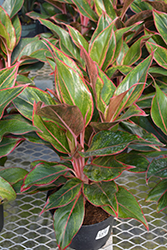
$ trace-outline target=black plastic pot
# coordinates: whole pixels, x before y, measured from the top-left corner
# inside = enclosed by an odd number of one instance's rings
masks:
[[[3,209],[3,205],[0,205],[0,233],[2,231],[4,222],[4,218]]]
[[[101,222],[90,225],[82,225],[80,229],[75,236],[72,241],[70,245],[70,248],[77,250],[97,250],[104,246],[111,235],[112,225],[113,225],[114,217],[111,216]],[[49,190],[47,193],[46,200],[53,192],[53,190]],[[55,210],[56,209],[50,209],[49,211],[52,215],[53,217]]]
[[[102,222],[91,225],[83,225],[76,235],[73,239],[71,244],[70,245],[71,248],[78,250],[97,250],[101,248],[101,247],[105,245],[111,234],[112,227],[114,218],[111,215],[110,217],[103,221]]]

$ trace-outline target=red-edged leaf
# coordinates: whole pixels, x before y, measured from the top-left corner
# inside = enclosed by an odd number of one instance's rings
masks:
[[[10,115],[6,117],[5,116],[3,120],[0,120],[0,141],[1,141],[3,136],[7,134],[22,135],[26,133],[32,132],[33,131],[37,131],[38,129],[33,126],[32,125],[32,124],[21,116],[22,115],[16,114],[18,115]]]
[[[0,90],[0,118],[2,118],[4,111],[8,104],[18,96],[19,96],[20,93],[24,90],[26,86],[21,86],[17,87],[7,88]]]
[[[90,48],[89,49],[89,54],[93,61],[97,62],[100,67],[104,64],[103,63],[105,60],[111,38],[112,34],[112,31],[115,21],[114,21],[106,28],[100,33],[98,35],[93,42]]]
[[[66,104],[54,105],[47,105],[49,106],[43,105],[41,106],[40,102],[38,105],[37,103],[37,113],[38,115],[46,117],[61,124],[65,129],[67,129],[76,137],[83,131],[84,127],[84,122],[83,117],[78,107],[76,106],[71,106]]]
[[[3,138],[3,139],[0,143],[0,158],[5,156],[9,154],[19,145],[22,140],[23,142],[23,139],[13,138],[9,138],[9,137],[7,138]]]
[[[89,149],[84,153],[79,152],[81,153],[80,154],[86,157],[92,156],[96,156],[110,155],[118,153],[123,151],[128,145],[134,141],[138,141],[138,140],[142,142],[142,139],[139,139],[139,137],[135,135],[130,134],[126,132],[121,131],[117,130],[119,131],[101,131],[94,136],[92,140],[92,142]]]
[[[125,121],[130,118],[133,117],[143,116],[147,116],[147,114],[135,104],[134,104],[130,106],[127,111],[124,111],[126,112],[116,118],[115,121],[116,122]]]
[[[83,196],[79,193],[75,200],[73,201],[69,204],[63,207],[57,209],[55,213],[54,214],[54,229],[56,236],[57,244],[60,249],[66,249],[66,247],[70,244],[72,239],[78,231],[80,228],[83,222],[84,216],[84,201]]]
[[[12,167],[7,168],[2,168],[0,171],[0,176],[10,183],[11,184],[13,184],[23,179],[24,179],[25,175],[29,172],[28,171],[22,168],[16,167]]]
[[[18,66],[19,68],[19,63],[17,63],[17,64],[11,67],[0,70],[0,90],[2,89],[14,87],[17,76]]]
[[[93,21],[97,21],[98,19],[98,18],[96,14],[92,9],[89,4],[88,1],[84,0],[72,0],[72,2],[76,5],[78,9],[81,14],[87,17]]]
[[[49,196],[49,197],[45,206],[43,210],[44,211],[51,210],[49,209],[61,207],[68,204],[73,201],[81,190],[83,184],[82,183],[79,179],[75,178],[72,179],[66,182],[66,184],[64,185],[58,190]]]
[[[148,224],[145,218],[142,210],[138,202],[134,196],[127,190],[124,188],[120,186],[118,186],[118,193],[117,191],[116,196],[118,203],[119,206],[118,211],[118,217],[125,219],[128,218],[133,218],[141,222],[147,229],[148,231]]]
[[[109,181],[118,178],[122,173],[122,172],[131,168],[130,166],[126,166],[121,163],[118,161],[112,156],[107,156],[103,157],[99,157],[95,159],[89,164],[84,167],[84,172],[85,174],[90,180],[98,182],[101,181]]]
[[[44,186],[52,183],[61,176],[63,175],[70,170],[70,169],[63,165],[56,162],[52,163],[53,162],[43,162],[38,164],[25,176],[23,185],[21,189],[21,191],[24,191],[28,189],[33,185],[38,186]]]
[[[92,116],[93,110],[93,101],[91,93],[88,88],[83,77],[82,77],[72,68],[71,68],[63,62],[57,58],[56,59],[56,64],[57,68],[56,73],[58,81],[57,83],[59,91],[60,91],[61,99],[62,99],[64,103],[71,105],[76,105],[80,110],[83,116],[85,123],[86,127],[89,122]]]
[[[16,44],[16,37],[15,30],[13,26],[10,18],[6,11],[0,6],[0,11],[1,21],[3,25],[4,25],[9,36],[9,39],[10,43],[8,47],[9,51],[13,51],[14,48]]]
[[[8,182],[0,176],[0,203],[4,201],[10,201],[15,199],[16,198],[16,194],[14,190],[10,184],[8,183],[10,182]]]
[[[167,134],[167,111],[166,107],[167,103],[167,96],[156,84],[156,94],[152,101],[151,114],[151,116],[156,125],[166,134]]]
[[[98,72],[95,62],[92,60],[90,56],[87,52],[82,46],[81,49],[81,56],[83,59],[85,61],[88,72],[88,73],[90,80],[90,84],[93,88],[94,90],[96,82],[97,78]]]
[[[44,140],[52,144],[53,147],[57,150],[64,153],[69,153],[70,151],[66,135],[66,132],[59,127],[56,123],[56,122],[42,120],[42,118],[36,114],[37,107],[35,103],[34,105],[33,121],[33,125],[38,128],[41,132],[37,132],[38,136]]]
[[[134,152],[130,152],[128,153],[118,154],[116,157],[117,161],[118,161],[124,164],[128,167],[129,165],[129,169],[128,170],[132,172],[145,172],[147,170],[149,163],[149,162],[146,158],[141,155]]]
[[[161,36],[164,40],[167,45],[167,14],[163,12],[158,11],[154,10],[153,11],[153,15],[155,24],[157,29],[161,35]],[[164,3],[166,6],[167,8],[167,4],[165,3]],[[160,10],[162,11],[162,9]]]
[[[104,210],[108,207],[107,212],[108,212],[117,217],[118,215],[118,206],[117,201],[115,195],[118,190],[117,186],[114,181],[109,181],[111,182],[104,182],[89,184],[84,184],[84,194],[89,201],[96,206],[101,206]]]
[[[162,67],[166,69],[167,69],[167,49],[161,46],[160,46],[157,44],[151,42],[147,42],[146,44],[147,48],[150,53],[153,51],[154,51],[154,58],[157,63]]]
[[[122,13],[121,11],[121,16],[120,16],[122,20],[124,16],[129,7],[134,0],[125,0],[123,4]]]
[[[164,158],[154,159],[153,159],[149,166],[146,176],[147,182],[150,177],[151,179],[151,176],[157,176],[163,178],[167,178],[167,157],[162,157]]]
[[[33,110],[34,100],[37,102],[41,101],[45,103],[47,105],[55,105],[56,103],[56,102],[47,92],[42,90],[35,87],[27,87],[29,88],[25,88],[21,94],[19,96],[15,98],[13,102],[15,106],[21,114],[27,118],[27,119],[32,120],[32,116]]]

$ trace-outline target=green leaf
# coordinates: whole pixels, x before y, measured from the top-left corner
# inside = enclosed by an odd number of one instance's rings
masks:
[[[19,114],[17,115],[11,115],[4,118],[6,119],[0,120],[0,128],[1,126],[0,135],[0,141],[1,141],[3,136],[7,134],[21,135],[27,133],[31,132],[32,131],[37,131],[38,129],[30,124],[29,121],[28,121],[20,115]]]
[[[16,198],[16,194],[14,190],[10,184],[4,179],[1,176],[0,179],[0,202],[6,201],[10,201],[15,199]]]
[[[97,66],[98,72],[100,78],[103,82],[103,86],[100,92],[101,92],[100,94],[102,99],[106,104],[107,105],[109,104],[110,100],[110,99],[113,95],[116,89],[116,88],[115,84],[111,81],[103,71]]]
[[[119,85],[117,89],[116,90],[115,94],[117,95],[124,92],[134,85],[134,84],[139,83],[145,83],[147,76],[148,69],[152,61],[152,55],[151,55],[148,57],[139,64],[131,71],[130,72],[123,80]],[[139,84],[137,89],[134,91],[141,90],[143,88],[143,87],[144,86]],[[134,89],[131,89],[131,93],[133,90]]]
[[[152,7],[147,3],[143,1],[139,0],[134,0],[132,4],[131,5],[132,12],[133,11],[137,13],[140,13],[141,11],[148,10],[152,10]]]
[[[4,178],[5,180],[11,184],[14,184],[19,181],[23,179],[24,179],[25,175],[29,172],[28,171],[22,168],[16,167],[8,167],[10,168],[5,168],[0,170],[0,177]]]
[[[88,49],[89,45],[85,38],[84,38],[78,30],[69,25],[67,25],[67,27],[69,31],[69,33],[74,43],[79,47],[81,46],[85,48],[84,49],[88,52]]]
[[[163,210],[167,207],[167,201],[166,203],[167,199],[167,189],[164,194],[163,194],[159,200],[157,208],[157,212],[159,212]]]
[[[112,0],[103,0],[103,1],[105,8],[106,12],[113,21],[117,16],[115,10],[113,6],[113,4]]]
[[[134,43],[132,45],[129,49],[127,53],[124,56],[124,58],[122,64],[125,65],[131,65],[135,63],[141,56],[142,50],[142,48],[147,40],[150,38],[150,35],[145,35],[140,38]]]
[[[0,118],[2,118],[4,111],[4,110],[11,101],[15,99],[13,98],[15,98],[22,92],[25,87],[23,86],[19,87],[16,87],[8,88],[0,90]]]
[[[5,0],[2,5],[2,6],[7,12],[11,19],[16,13],[18,13],[21,8],[23,4],[24,0],[18,0],[20,1],[14,0]]]
[[[105,8],[104,5],[103,0],[94,0],[95,4],[95,8],[96,12],[97,13],[99,17],[105,12]]]
[[[109,26],[102,31],[95,39],[92,44],[89,50],[90,58],[91,56],[92,60],[98,63],[100,67],[101,67],[106,57],[106,55],[109,45],[112,35],[112,31],[114,24],[114,22],[112,22]]]
[[[19,65],[17,63],[16,65],[0,70],[0,90],[7,88],[11,88],[14,87],[17,75],[17,73]]]
[[[3,139],[0,143],[0,158],[9,154],[15,149],[15,147],[19,145],[22,140],[23,139],[13,138],[3,138]]]
[[[115,122],[125,121],[126,120],[135,116],[136,117],[138,118],[140,116],[147,116],[147,114],[135,104],[134,105],[132,104],[125,113],[124,113],[118,117],[116,118]]]
[[[89,42],[89,47],[93,46],[92,45],[92,44],[98,35],[106,28],[107,28],[112,21],[111,19],[110,23],[107,17],[107,15],[103,15],[105,14],[101,15],[101,16],[98,21],[97,26],[91,37],[91,40]]]
[[[16,43],[17,45],[21,37],[21,23],[19,18],[18,15],[15,15],[12,20],[12,24],[15,30],[16,36]]]
[[[161,35],[161,36],[164,40],[167,45],[167,14],[163,12],[160,12],[155,10],[153,11],[154,21],[157,29]]]
[[[116,196],[119,206],[118,213],[118,217],[125,219],[128,218],[133,218],[139,221],[144,224],[144,225],[148,230],[148,225],[146,220],[143,214],[143,212],[139,204],[136,199],[129,191],[124,188],[120,186],[119,185],[119,189],[117,193],[116,192]]]
[[[13,50],[16,44],[16,39],[15,30],[13,26],[9,16],[5,10],[0,6],[0,11],[1,21],[3,25],[4,25],[8,35],[9,35],[9,40],[10,44],[8,44],[9,46],[8,45],[8,50],[11,51]]]
[[[14,50],[12,54],[12,57],[11,60],[13,64],[15,61],[18,61],[18,58],[24,48],[25,47],[30,43],[36,41],[36,42],[40,39],[37,37],[33,37],[35,38],[22,38],[17,45]]]
[[[98,19],[98,18],[96,14],[91,8],[88,2],[89,1],[83,0],[72,0],[72,1],[77,7],[80,13],[85,16],[89,18],[89,19],[93,21],[97,21]]]
[[[119,29],[118,28],[115,32],[116,42],[116,47],[114,55],[114,58],[112,59],[116,60],[117,59],[120,52],[122,48],[123,44],[123,37],[126,33],[127,32],[132,31],[137,28],[141,25],[140,22],[135,23],[134,25],[127,27]]]
[[[102,70],[105,71],[110,65],[111,64],[112,64],[113,59],[116,48],[116,39],[114,31],[112,31],[112,33],[109,44],[108,49],[106,53],[105,59],[103,63]]]
[[[21,51],[21,52],[17,58],[17,60],[25,60],[26,58],[27,56],[27,58],[32,56],[34,54],[32,53],[42,49],[47,49],[46,45],[40,40],[37,41],[33,41],[27,44]]]
[[[147,173],[147,180],[152,176],[157,176],[163,178],[167,178],[167,167],[166,169],[167,163],[167,157],[162,157],[164,158],[154,159],[153,159],[149,166]]]
[[[163,179],[154,186],[149,193],[146,199],[146,201],[150,202],[153,201],[158,202],[158,201],[165,192],[166,192],[167,188],[167,179]]]
[[[92,142],[89,149],[84,153],[79,153],[85,157],[94,156],[110,155],[118,153],[124,150],[129,144],[135,140],[139,140],[139,138],[135,135],[130,134],[126,132],[120,131],[102,131],[98,133],[93,137]]]
[[[0,166],[3,166],[4,167],[6,160],[7,162],[7,157],[6,156],[1,158],[0,159]]]
[[[63,29],[57,25],[54,24],[50,21],[39,18],[39,22],[40,21],[42,25],[44,25],[59,36],[60,40],[60,46],[63,52],[64,52],[69,56],[75,59],[83,64],[83,61],[80,55],[80,51],[78,47],[74,44],[68,32],[64,29]]]
[[[54,56],[65,63],[67,65],[72,68],[82,77],[82,73],[80,69],[75,62],[75,61],[68,56],[55,46],[48,41],[46,41],[53,51],[54,52]],[[55,65],[56,67],[56,64],[54,61]],[[54,68],[55,70],[55,67]]]
[[[105,71],[106,75],[110,78],[112,78],[113,74],[118,71],[122,73],[120,74],[126,75],[133,69],[129,66],[123,65],[119,65],[117,66],[113,66],[109,68]]]
[[[113,156],[107,156],[103,157],[99,157],[94,160],[89,164],[84,167],[84,173],[89,179],[97,182],[102,181],[107,181],[112,180],[119,177],[123,171],[129,168],[129,167],[124,166],[124,165],[116,160],[115,160]]]
[[[115,195],[118,189],[117,190],[117,185],[112,181],[108,182],[104,182],[89,184],[84,184],[84,194],[89,201],[96,206],[101,206],[104,210],[108,205],[112,210],[112,211],[116,217],[118,214],[118,206],[117,201]]]
[[[58,208],[54,214],[54,230],[56,235],[57,243],[57,244],[60,249],[64,249],[70,244],[72,239],[78,231],[80,228],[83,222],[84,216],[84,201],[83,196],[79,195],[78,195],[74,201],[73,201],[69,204],[63,207],[59,208]]]
[[[45,103],[47,105],[55,105],[56,103],[56,101],[46,92],[37,88],[33,87],[27,87],[29,88],[25,88],[23,91],[13,102],[15,106],[21,114],[27,118],[27,119],[32,120],[32,116],[33,110],[34,101],[38,102],[41,101]]]
[[[82,186],[82,182],[78,179],[77,178],[73,178],[65,183],[62,187],[52,194],[50,195],[44,208],[44,211],[51,210],[49,209],[61,207],[68,204],[74,200],[78,195],[81,191]]]
[[[65,174],[65,173],[70,170],[65,166],[61,164],[54,162],[56,163],[48,162],[42,162],[38,164],[28,173],[28,174],[24,180],[23,186],[22,187],[22,191],[26,189],[31,187],[32,185],[39,186],[44,186],[50,184],[60,177],[60,176]]]
[[[126,164],[126,166],[129,166],[133,168],[130,168],[130,171],[133,172],[145,172],[147,170],[149,163],[149,161],[144,157],[140,155],[135,152],[132,152],[132,151],[128,153],[119,154],[116,156],[116,160],[124,164]]]
[[[63,62],[56,58],[57,72],[58,83],[57,84],[60,91],[61,99],[62,99],[64,103],[71,105],[76,105],[80,110],[86,123],[86,125],[88,124],[92,116],[93,110],[93,103],[92,96],[88,88],[85,83],[84,78],[79,75],[78,73]]]
[[[117,113],[118,114],[121,110],[121,109],[129,106],[137,100],[141,94],[143,90],[144,85],[142,84],[146,82],[146,81],[148,69],[152,60],[152,55],[151,55],[134,68],[123,80],[119,85],[116,90],[114,96],[117,96],[129,90],[124,98],[120,107],[118,108]]]
[[[98,73],[96,82],[95,87],[96,94],[95,92],[94,94],[96,99],[96,103],[98,110],[99,110],[103,113],[104,113],[106,108],[110,101],[110,99],[113,95],[116,88],[114,84],[101,69],[100,69],[97,64]]]
[[[163,47],[153,43],[149,42],[147,42],[146,45],[149,52],[151,53],[152,50],[154,50],[154,58],[157,63],[162,67],[166,69],[167,69],[167,49]]]
[[[167,97],[165,93],[156,85],[156,94],[154,98],[153,98],[151,110],[151,116],[156,125],[166,134],[167,134],[167,113],[166,109],[167,101]]]

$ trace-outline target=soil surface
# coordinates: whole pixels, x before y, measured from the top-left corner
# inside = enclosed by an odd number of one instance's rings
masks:
[[[91,204],[87,201],[86,203],[85,210],[85,216],[84,220],[83,225],[89,225],[93,224],[98,223],[108,218],[109,217],[111,216],[102,209],[103,208],[97,207],[96,207]]]

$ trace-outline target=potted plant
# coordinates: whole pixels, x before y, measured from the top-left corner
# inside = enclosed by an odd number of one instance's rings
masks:
[[[149,69],[153,59],[153,53],[147,53],[146,57],[142,59],[143,54],[141,50],[149,38],[150,34],[143,35],[138,39],[137,34],[143,27],[140,22],[125,26],[119,18],[111,19],[114,10],[110,1],[103,5],[105,14],[101,15],[96,2],[96,12],[92,12],[92,5],[87,8],[91,18],[95,18],[95,29],[93,34],[87,41],[81,33],[72,26],[66,25],[65,29],[47,20],[40,18],[40,22],[51,30],[56,38],[42,40],[43,48],[33,53],[29,53],[27,57],[48,61],[55,74],[55,90],[43,91],[33,86],[26,86],[23,90],[12,102],[15,108],[26,121],[33,124],[34,134],[26,133],[17,134],[13,128],[9,131],[4,129],[2,133],[2,139],[7,140],[14,134],[16,138],[25,139],[49,145],[60,157],[60,162],[38,161],[32,163],[32,170],[23,177],[12,180],[7,179],[12,168],[0,170],[0,176],[9,183],[11,189],[16,192],[31,193],[56,188],[56,191],[49,196],[42,212],[55,209],[53,220],[58,245],[60,249],[66,249],[77,234],[83,224],[85,212],[85,207],[90,206],[105,212],[112,217],[129,218],[137,219],[148,228],[147,223],[140,206],[135,197],[127,190],[116,182],[123,171],[144,172],[148,169],[149,162],[142,153],[150,151],[158,152],[165,145],[158,140],[156,136],[142,128],[132,121],[132,117],[145,117],[146,113],[137,104],[146,86]],[[95,243],[109,234],[111,226],[105,226],[95,234]],[[5,125],[10,119],[2,119]],[[127,9],[123,9],[122,20]],[[9,151],[5,151],[2,156],[8,155]],[[104,242],[93,248],[98,249]],[[79,12],[86,15],[83,9]],[[76,0],[75,5],[79,8]]]
[[[159,150],[159,146],[164,146],[155,136],[140,128],[129,119],[134,116],[146,116],[145,112],[139,108],[136,104],[144,89],[149,68],[152,62],[152,54],[135,66],[135,59],[131,61],[132,68],[120,66],[120,70],[126,69],[129,73],[123,77],[119,75],[113,77],[114,83],[108,76],[113,69],[112,62],[107,63],[106,59],[112,32],[115,28],[115,21],[110,21],[104,30],[100,30],[101,21],[105,20],[103,15],[99,21],[95,32],[88,44],[82,35],[72,27],[66,26],[69,30],[69,35],[72,39],[74,48],[78,48],[81,55],[79,59],[70,51],[72,59],[64,51],[71,43],[64,44],[63,51],[47,40],[43,41],[47,48],[48,52],[47,60],[55,72],[55,90],[50,91],[53,96],[54,105],[48,105],[42,101],[42,90],[40,102],[31,103],[31,108],[25,111],[19,103],[20,99],[24,102],[28,102],[23,97],[24,93],[14,100],[14,104],[21,114],[32,121],[33,125],[38,129],[37,135],[43,140],[49,143],[60,157],[61,162],[37,161],[32,163],[33,169],[25,177],[21,187],[21,192],[36,192],[42,189],[59,188],[56,192],[50,195],[43,210],[45,211],[56,208],[54,215],[54,226],[58,245],[60,249],[65,249],[70,244],[72,239],[80,228],[84,220],[85,208],[89,203],[96,207],[100,207],[110,215],[125,218],[131,217],[140,221],[147,227],[147,223],[140,207],[133,195],[121,186],[114,182],[124,170],[141,172],[146,171],[149,164],[148,160],[141,155],[141,151]],[[62,29],[48,21],[41,19],[39,20],[53,31],[58,33],[61,38]],[[38,88],[27,87],[25,91],[31,96]],[[112,59],[119,62],[116,46]],[[126,30],[134,29],[134,25]]]

